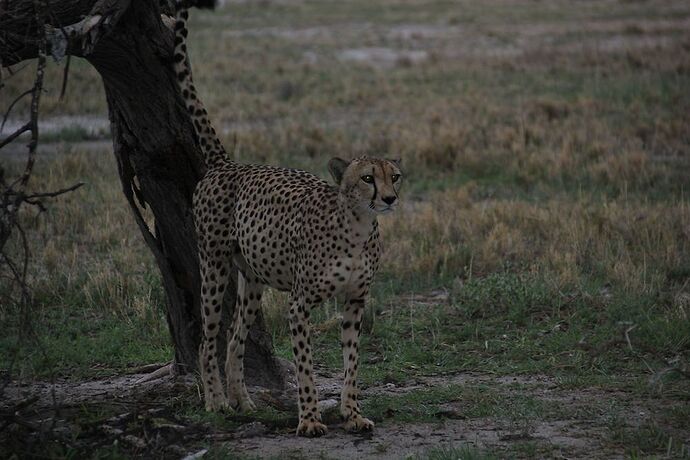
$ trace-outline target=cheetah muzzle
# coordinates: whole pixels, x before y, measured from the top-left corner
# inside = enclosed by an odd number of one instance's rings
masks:
[[[341,332],[344,373],[340,410],[347,431],[372,430],[374,423],[361,415],[356,381],[359,361],[359,345],[365,301],[381,255],[377,216],[396,210],[402,177],[399,161],[364,157],[348,161],[335,157],[328,164],[335,186],[305,171],[260,165],[239,164],[229,160],[196,93],[186,52],[187,10],[181,6],[176,15],[175,68],[183,98],[192,118],[208,170],[194,192],[193,205],[200,261],[203,334],[199,352],[200,369],[206,409],[212,411],[235,408],[244,412],[255,409],[245,386],[243,360],[247,334],[257,315],[265,286],[289,292],[289,324],[298,384],[299,435],[318,436],[326,432],[318,407],[318,393],[314,381],[309,317],[312,309],[334,296],[345,299]],[[232,264],[238,269],[237,295],[232,324],[228,331],[228,345],[225,363],[226,389],[222,387],[217,356],[217,342],[223,297],[229,283]]]

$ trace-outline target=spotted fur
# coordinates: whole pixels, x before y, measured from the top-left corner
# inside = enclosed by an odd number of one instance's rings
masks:
[[[349,162],[335,157],[329,163],[329,169],[336,183],[336,187],[307,172],[261,165],[239,164],[228,159],[194,87],[185,44],[187,9],[180,8],[176,18],[175,68],[183,98],[191,115],[208,170],[194,191],[193,205],[200,260],[203,333],[199,357],[206,409],[212,411],[230,407],[245,411],[255,409],[244,383],[243,358],[247,334],[258,313],[263,292],[266,286],[290,293],[289,319],[298,384],[299,416],[298,434],[317,436],[326,433],[317,405],[318,395],[314,382],[309,318],[311,310],[336,295],[345,299],[342,327],[342,349],[345,373],[341,397],[341,411],[347,431],[371,430],[374,424],[360,414],[357,388],[358,352],[364,306],[370,284],[379,264],[380,248],[377,215],[396,209],[401,181],[400,161],[360,157]],[[216,353],[222,302],[231,271],[231,263],[239,269],[238,289],[232,325],[229,329],[225,368],[227,380],[226,392],[222,387]]]

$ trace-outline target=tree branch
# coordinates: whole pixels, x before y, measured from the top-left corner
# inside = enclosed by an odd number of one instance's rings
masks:
[[[1,133],[8,118],[11,111],[16,103],[18,102],[24,97],[32,93],[32,89],[29,89],[22,93],[17,97],[15,98],[11,104],[10,104],[3,117],[2,123],[0,125],[0,133]]]
[[[14,0],[10,2],[0,1],[0,62],[3,67],[7,67],[23,60],[38,57],[40,41],[47,35],[48,50],[56,59],[60,59],[67,54],[81,56],[85,56],[91,53],[98,41],[110,32],[130,6],[132,0],[68,0],[50,3],[50,17],[48,22],[42,21],[40,25],[35,18],[35,8],[33,0]]]
[[[13,141],[25,132],[30,130],[31,128],[31,124],[32,123],[28,122],[26,124],[19,128],[13,133],[1,141],[0,142],[0,149],[2,148]]]

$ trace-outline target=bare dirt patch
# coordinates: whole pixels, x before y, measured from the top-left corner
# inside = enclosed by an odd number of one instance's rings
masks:
[[[342,431],[337,416],[337,401],[341,384],[339,375],[324,373],[317,378],[321,397],[325,401],[324,416],[329,425],[329,434],[316,440],[295,437],[296,412],[293,390],[275,391],[254,387],[250,388],[253,398],[263,410],[280,411],[280,416],[267,419],[261,416],[226,414],[222,425],[193,416],[201,411],[202,404],[195,379],[189,376],[137,383],[145,374],[135,374],[96,380],[21,383],[13,382],[6,387],[0,407],[3,429],[0,436],[4,445],[18,448],[50,438],[80,451],[117,445],[133,455],[187,455],[212,446],[252,457],[285,456],[312,458],[316,455],[332,458],[400,458],[422,454],[433,447],[469,445],[484,450],[521,455],[516,446],[527,446],[524,458],[536,453],[581,458],[625,455],[625,446],[615,442],[614,430],[637,430],[653,419],[662,419],[674,402],[651,396],[645,397],[621,390],[610,391],[600,388],[569,389],[551,377],[539,375],[494,376],[487,374],[468,372],[449,375],[417,377],[403,383],[374,385],[362,390],[363,404],[374,398],[393,398],[453,385],[484,388],[509,399],[528,398],[544,408],[533,414],[503,414],[500,409],[495,415],[477,416],[466,415],[469,402],[464,398],[439,404],[434,421],[404,423],[396,419],[396,411],[393,407],[382,417],[374,417],[377,425],[373,433],[354,435]],[[682,442],[690,445],[690,433],[676,433]]]

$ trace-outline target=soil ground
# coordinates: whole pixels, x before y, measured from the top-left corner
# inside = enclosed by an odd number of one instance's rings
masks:
[[[294,389],[271,391],[253,387],[249,391],[260,408],[273,408],[286,416],[270,418],[229,414],[223,415],[231,425],[220,430],[217,423],[208,423],[179,408],[189,404],[202,406],[197,385],[192,377],[165,377],[142,383],[137,382],[149,374],[133,374],[97,380],[81,381],[32,382],[24,385],[10,384],[5,391],[6,398],[0,407],[3,412],[13,409],[22,422],[10,436],[16,436],[29,427],[43,426],[43,436],[52,436],[56,441],[72,439],[74,448],[88,450],[89,445],[103,447],[119,445],[128,455],[155,456],[204,454],[209,445],[221,446],[224,456],[292,458],[326,458],[347,459],[370,458],[390,459],[423,457],[431,449],[446,446],[468,446],[479,451],[525,458],[540,456],[567,458],[623,458],[627,454],[625,441],[611,443],[612,431],[631,432],[643,429],[648,421],[663,419],[669,408],[678,402],[630,391],[613,390],[597,387],[573,389],[551,377],[536,375],[496,376],[473,372],[439,376],[417,377],[405,383],[371,386],[362,390],[362,405],[379,398],[398,397],[445,387],[487,388],[504,398],[526,398],[549,408],[547,417],[535,417],[528,414],[474,417],[465,415],[463,399],[449,401],[435,406],[435,421],[402,423],[395,420],[401,408],[391,406],[384,411],[384,417],[375,417],[377,425],[373,433],[347,434],[341,428],[336,414],[340,380],[331,374],[319,375],[317,381],[329,433],[315,440],[294,435],[296,416],[293,398]],[[690,444],[690,432],[686,431],[670,442]],[[22,439],[29,447],[32,439]],[[32,434],[39,437],[40,429]]]

